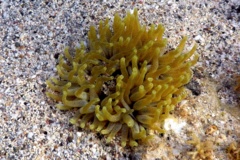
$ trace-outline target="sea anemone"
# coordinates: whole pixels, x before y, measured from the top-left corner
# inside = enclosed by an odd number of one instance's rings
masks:
[[[239,92],[240,90],[240,76],[239,74],[236,78],[236,83],[235,90]]]
[[[193,151],[186,153],[189,155],[191,155],[191,159],[194,160],[212,160],[214,159],[214,155],[213,152],[215,147],[213,142],[209,140],[203,141],[200,140],[199,137],[198,137],[194,134],[192,134],[192,140],[191,140],[186,143],[193,145],[194,147]]]
[[[163,38],[164,28],[161,24],[157,26],[153,25],[148,29],[139,23],[138,16],[136,8],[132,14],[129,12],[125,18],[121,19],[119,15],[115,15],[112,27],[110,27],[108,19],[99,23],[98,29],[91,25],[88,35],[88,46],[82,42],[80,47],[76,48],[74,53],[70,53],[69,47],[65,49],[64,54],[59,57],[59,63],[57,66],[58,78],[52,78],[46,82],[52,92],[47,92],[47,96],[59,102],[56,107],[62,110],[66,110],[75,109],[76,112],[74,117],[70,119],[70,122],[83,128],[87,127],[91,130],[95,131],[107,136],[107,142],[110,142],[116,135],[120,136],[122,146],[137,146],[139,142],[146,142],[151,136],[149,131],[154,130],[159,133],[163,133],[162,125],[164,121],[179,102],[186,97],[186,92],[183,86],[189,82],[192,76],[191,67],[197,62],[198,56],[196,55],[190,60],[196,49],[196,45],[188,52],[183,52],[187,37],[183,38],[177,48],[173,50],[167,51],[167,40]]]
[[[227,153],[230,160],[240,160],[240,143],[234,142],[232,142],[227,148]]]

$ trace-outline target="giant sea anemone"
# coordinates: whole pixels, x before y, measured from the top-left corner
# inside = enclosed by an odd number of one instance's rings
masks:
[[[64,54],[59,57],[59,63],[57,66],[58,78],[52,78],[46,82],[51,91],[47,92],[47,96],[59,102],[56,107],[62,110],[67,110],[74,109],[76,112],[74,117],[70,119],[70,122],[84,128],[86,127],[92,130],[107,136],[107,142],[110,142],[116,135],[120,136],[122,146],[136,146],[141,142],[146,142],[151,136],[149,131],[154,130],[159,133],[163,133],[162,125],[171,112],[178,103],[186,97],[186,92],[183,86],[189,82],[192,76],[191,67],[196,63],[198,58],[197,54],[190,59],[196,50],[196,45],[188,52],[184,52],[184,48],[187,38],[184,37],[176,49],[167,51],[167,40],[163,38],[164,28],[162,25],[147,27],[140,24],[136,8],[133,13],[127,13],[126,17],[122,19],[119,15],[115,15],[112,27],[110,27],[108,19],[99,23],[98,29],[91,25],[88,35],[88,46],[81,42],[81,47],[75,49],[75,53],[70,53],[68,48],[65,49]]]

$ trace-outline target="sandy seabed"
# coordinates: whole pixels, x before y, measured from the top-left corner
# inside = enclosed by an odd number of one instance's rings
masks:
[[[193,0],[123,1],[90,1],[86,0],[76,1],[71,0],[61,1],[36,0],[30,1],[0,1],[0,44],[1,48],[0,65],[0,159],[114,159],[157,159],[161,160],[190,159],[197,153],[195,145],[188,143],[195,135],[202,145],[206,143],[212,145],[206,151],[210,158],[222,160],[229,158],[226,150],[232,142],[240,143],[240,105],[239,94],[233,90],[236,83],[236,78],[240,73],[240,0],[205,0],[197,1]],[[177,106],[166,126],[168,130],[166,134],[157,136],[154,142],[146,146],[141,146],[133,149],[121,147],[116,140],[106,145],[104,136],[69,125],[69,119],[74,113],[58,111],[55,107],[55,103],[45,96],[46,87],[45,81],[56,73],[57,56],[63,53],[65,46],[75,47],[82,41],[87,41],[87,33],[90,25],[98,25],[99,21],[109,17],[112,21],[114,13],[118,13],[123,16],[134,8],[138,9],[141,24],[163,24],[166,29],[164,37],[168,38],[169,47],[176,47],[182,36],[187,35],[188,39],[187,50],[191,47],[194,42],[198,43],[199,61],[193,69],[194,75],[188,87],[189,91],[189,96]]]

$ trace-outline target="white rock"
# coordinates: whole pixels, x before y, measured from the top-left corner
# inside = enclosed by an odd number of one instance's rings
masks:
[[[179,122],[177,119],[173,118],[169,118],[165,120],[164,125],[164,129],[167,130],[171,130],[177,134],[179,134],[184,126],[186,125],[186,122]]]
[[[31,132],[29,132],[27,136],[29,139],[32,139],[34,134]]]

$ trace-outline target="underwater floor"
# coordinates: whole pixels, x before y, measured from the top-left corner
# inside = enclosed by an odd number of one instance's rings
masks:
[[[94,1],[82,0],[78,2],[73,0],[59,1],[38,0],[32,1],[7,1],[0,1],[0,44],[1,48],[0,63],[0,159],[111,159],[142,159],[155,160],[212,159],[216,160],[231,159],[236,159],[237,154],[240,158],[240,101],[239,92],[235,91],[237,78],[240,73],[240,1],[236,0],[203,0],[199,1],[191,0],[180,1],[176,0],[170,0],[128,1],[124,0],[116,1]],[[164,127],[167,132],[161,135],[157,135],[148,145],[134,148],[122,148],[116,139],[107,145],[104,136],[74,126],[69,123],[69,118],[73,116],[73,112],[58,111],[55,107],[55,102],[46,97],[45,93],[47,89],[45,81],[56,73],[57,57],[63,53],[65,46],[73,47],[78,45],[80,41],[86,41],[89,25],[98,25],[99,21],[109,17],[112,21],[114,13],[118,13],[123,16],[134,8],[138,8],[139,18],[142,24],[163,24],[165,28],[164,37],[168,38],[168,48],[175,48],[183,35],[188,36],[187,49],[189,49],[195,41],[198,45],[197,51],[200,56],[198,62],[193,68],[194,74],[190,83],[186,85],[189,94],[186,99],[177,105],[171,115],[166,121]]]

